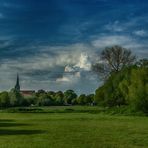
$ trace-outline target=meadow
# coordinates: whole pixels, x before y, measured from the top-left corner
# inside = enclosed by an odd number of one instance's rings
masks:
[[[142,116],[131,116],[115,115],[111,115],[97,111],[95,113],[94,110],[97,110],[97,107],[46,107],[44,112],[40,112],[35,110],[30,110],[33,112],[19,112],[1,111],[0,114],[0,148],[126,148],[148,148],[148,117]],[[83,110],[80,112],[81,108]],[[75,112],[71,111],[75,110]]]

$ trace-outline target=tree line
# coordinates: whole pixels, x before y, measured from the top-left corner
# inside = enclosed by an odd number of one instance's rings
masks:
[[[92,105],[94,101],[94,94],[87,95],[83,94],[79,95],[79,96],[72,90],[68,90],[64,92],[60,91],[57,92],[51,91],[38,90],[38,91],[29,96],[23,96],[20,92],[15,90],[16,89],[12,89],[10,92],[6,92],[6,91],[0,93],[0,107],[6,108],[9,107],[26,106],[54,106],[71,105]]]

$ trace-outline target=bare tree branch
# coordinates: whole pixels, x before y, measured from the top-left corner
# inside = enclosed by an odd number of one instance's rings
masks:
[[[123,67],[128,66],[134,63],[136,58],[132,53],[131,51],[127,49],[117,45],[111,47],[107,47],[102,51],[101,55],[101,59],[105,62],[102,63],[99,63],[99,62],[93,65],[92,68],[93,71],[96,72],[101,75],[103,74],[106,77],[108,77],[110,73],[114,71],[116,72],[120,71]]]

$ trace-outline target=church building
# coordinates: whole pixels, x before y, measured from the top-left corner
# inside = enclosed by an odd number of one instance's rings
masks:
[[[35,92],[35,90],[21,90],[20,88],[19,75],[20,74],[17,74],[16,85],[15,86],[15,90],[16,90],[21,93],[24,97],[28,97],[32,96]]]

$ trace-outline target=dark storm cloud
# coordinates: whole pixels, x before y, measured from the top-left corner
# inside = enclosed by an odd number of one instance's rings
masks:
[[[85,0],[46,0],[42,1],[30,0],[2,0],[0,5],[2,18],[0,19],[1,31],[6,36],[14,36],[25,39],[32,39],[47,40],[54,43],[59,42],[75,42],[81,40],[87,41],[91,35],[95,35],[103,32],[102,27],[106,24],[119,20],[122,23],[129,21],[134,17],[135,18],[141,16],[145,16],[148,11],[147,8],[147,4],[143,3],[140,1],[134,1],[134,3],[126,1],[119,1],[115,0],[115,1],[108,0],[104,1],[96,0],[91,1]],[[133,25],[136,27],[141,27],[145,26],[146,22],[138,22]]]

